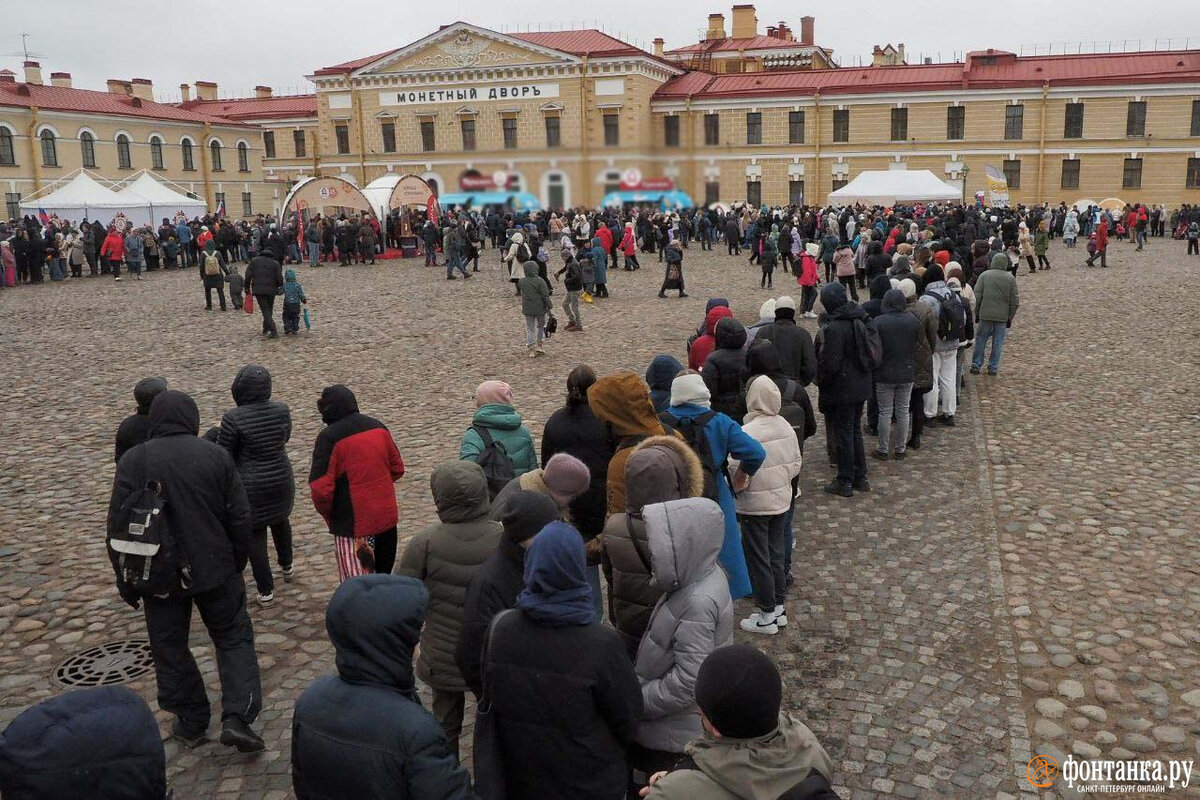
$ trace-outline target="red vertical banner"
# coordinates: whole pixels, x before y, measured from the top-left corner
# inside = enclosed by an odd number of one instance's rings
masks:
[[[437,223],[439,221],[440,213],[440,208],[436,196],[431,194],[427,203],[427,218]]]

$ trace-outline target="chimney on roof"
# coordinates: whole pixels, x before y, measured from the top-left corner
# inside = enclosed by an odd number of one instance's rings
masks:
[[[190,85],[186,83],[180,84],[181,100],[185,103],[190,102],[191,98],[191,89]]]
[[[907,64],[906,57],[905,46],[903,42],[900,42],[897,47],[897,64],[902,65]]]
[[[151,80],[143,78],[133,78],[131,82],[131,89],[132,95],[146,101],[153,101],[153,84]]]
[[[717,13],[708,15],[708,29],[705,37],[706,41],[714,41],[726,39],[724,14]]]
[[[120,95],[132,95],[132,86],[130,82],[117,79],[110,79],[106,80],[107,92]]]
[[[776,29],[778,38],[785,41],[794,41],[794,35],[790,29],[784,21],[780,21]]]
[[[800,43],[803,45],[813,45],[815,40],[814,35],[815,17],[811,16],[805,16],[801,18],[801,32]]]
[[[657,57],[662,58],[664,54],[664,39],[661,37],[656,37],[653,41],[653,54]]]
[[[757,35],[757,21],[754,4],[739,4],[732,7],[731,38],[737,39],[746,38],[751,38]]]
[[[70,72],[52,72],[50,75],[51,85],[57,87],[68,88],[72,88],[72,77]]]
[[[217,98],[217,90],[218,86],[215,82],[201,81],[196,81],[195,86],[197,99],[204,101],[215,101]]]
[[[255,97],[259,99],[267,99],[273,97],[273,92],[272,87],[263,85],[259,85],[255,87]]]
[[[40,65],[37,61],[28,60],[23,62],[25,78],[25,82],[29,84],[42,85],[43,81]]]
[[[15,83],[15,73],[8,69],[0,70],[0,83]]]

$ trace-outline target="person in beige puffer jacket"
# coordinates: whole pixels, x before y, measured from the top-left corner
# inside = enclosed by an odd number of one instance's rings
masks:
[[[782,399],[777,385],[769,377],[759,376],[750,383],[746,393],[747,412],[742,429],[761,444],[766,452],[766,459],[743,491],[736,495],[737,513],[757,611],[740,623],[742,629],[752,633],[775,634],[787,621],[784,605],[786,587],[785,518],[794,498],[792,484],[800,472],[802,461],[801,450],[793,428],[780,414]],[[736,471],[738,464],[732,460],[729,468]]]

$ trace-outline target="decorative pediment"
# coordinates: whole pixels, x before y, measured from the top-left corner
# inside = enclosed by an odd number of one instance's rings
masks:
[[[560,52],[465,23],[458,22],[357,70],[356,75],[388,74],[402,72],[439,71],[544,64],[576,63],[578,59]]]

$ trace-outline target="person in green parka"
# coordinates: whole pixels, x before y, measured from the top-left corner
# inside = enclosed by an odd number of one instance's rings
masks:
[[[522,299],[521,307],[526,327],[526,343],[529,354],[532,357],[546,355],[542,345],[545,335],[546,316],[552,311],[548,285],[539,273],[539,263],[535,261],[526,261],[523,267],[525,277],[518,281],[517,290]]]
[[[1034,242],[1034,251],[1037,258],[1037,263],[1040,268],[1047,271],[1051,266],[1047,256],[1047,252],[1049,247],[1049,238],[1046,221],[1042,220],[1038,225]]]
[[[471,426],[464,434],[460,443],[460,460],[477,461],[485,447],[483,438],[475,427],[483,428],[504,451],[513,464],[515,478],[539,467],[538,457],[531,434],[514,408],[512,387],[505,382],[492,380],[480,384],[474,395],[477,408]],[[541,283],[535,271],[534,280]]]

